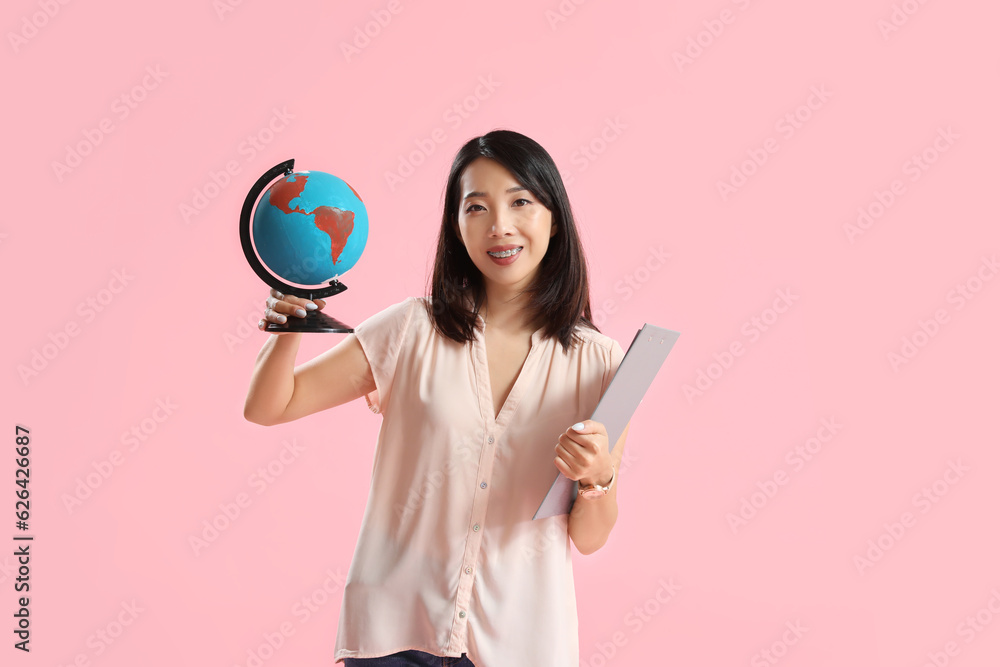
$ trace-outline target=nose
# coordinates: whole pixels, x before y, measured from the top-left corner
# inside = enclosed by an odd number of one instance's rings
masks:
[[[490,228],[490,237],[497,237],[504,236],[512,232],[512,227],[506,214],[502,212],[497,212],[494,216]]]

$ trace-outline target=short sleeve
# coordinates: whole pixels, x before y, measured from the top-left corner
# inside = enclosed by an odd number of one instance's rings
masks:
[[[354,333],[361,345],[370,365],[376,386],[376,390],[365,395],[365,400],[373,413],[381,414],[390,394],[397,364],[414,307],[418,304],[416,298],[410,297],[402,302],[392,305],[355,326]]]
[[[602,383],[601,396],[605,393],[618,369],[624,357],[624,352],[621,346],[616,339],[611,338],[609,351],[606,369]]]

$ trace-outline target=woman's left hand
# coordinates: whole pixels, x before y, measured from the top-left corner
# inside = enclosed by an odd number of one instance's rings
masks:
[[[606,428],[602,423],[591,420],[584,420],[578,423],[584,426],[579,430],[570,427],[561,435],[555,449],[556,453],[555,465],[559,471],[571,480],[578,480],[581,485],[596,484],[607,484],[611,479],[613,463],[609,449]]]

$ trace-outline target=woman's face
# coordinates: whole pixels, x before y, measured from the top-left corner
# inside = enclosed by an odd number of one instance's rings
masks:
[[[557,231],[553,225],[551,211],[541,204],[535,196],[521,185],[507,169],[492,159],[479,157],[467,166],[460,179],[460,201],[456,231],[473,262],[483,275],[486,283],[518,290],[530,285],[546,252],[550,239]],[[521,249],[508,258],[494,258],[488,252],[512,247]]]

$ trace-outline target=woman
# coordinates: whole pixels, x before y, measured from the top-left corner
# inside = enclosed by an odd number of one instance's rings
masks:
[[[587,268],[564,185],[551,156],[534,140],[512,131],[497,130],[466,142],[455,158],[447,184],[430,297],[411,297],[368,318],[330,351],[294,368],[301,334],[271,335],[259,355],[244,409],[247,420],[266,425],[288,422],[364,396],[371,410],[382,415],[368,501],[344,591],[335,654],[347,667],[421,665],[576,667],[579,663],[577,612],[569,543],[587,555],[603,546],[617,518],[616,474],[628,427],[611,453],[604,425],[588,419],[625,355],[617,341],[600,333],[591,322]],[[581,490],[570,515],[531,520],[558,472],[578,481]],[[272,291],[261,327],[326,305]]]

